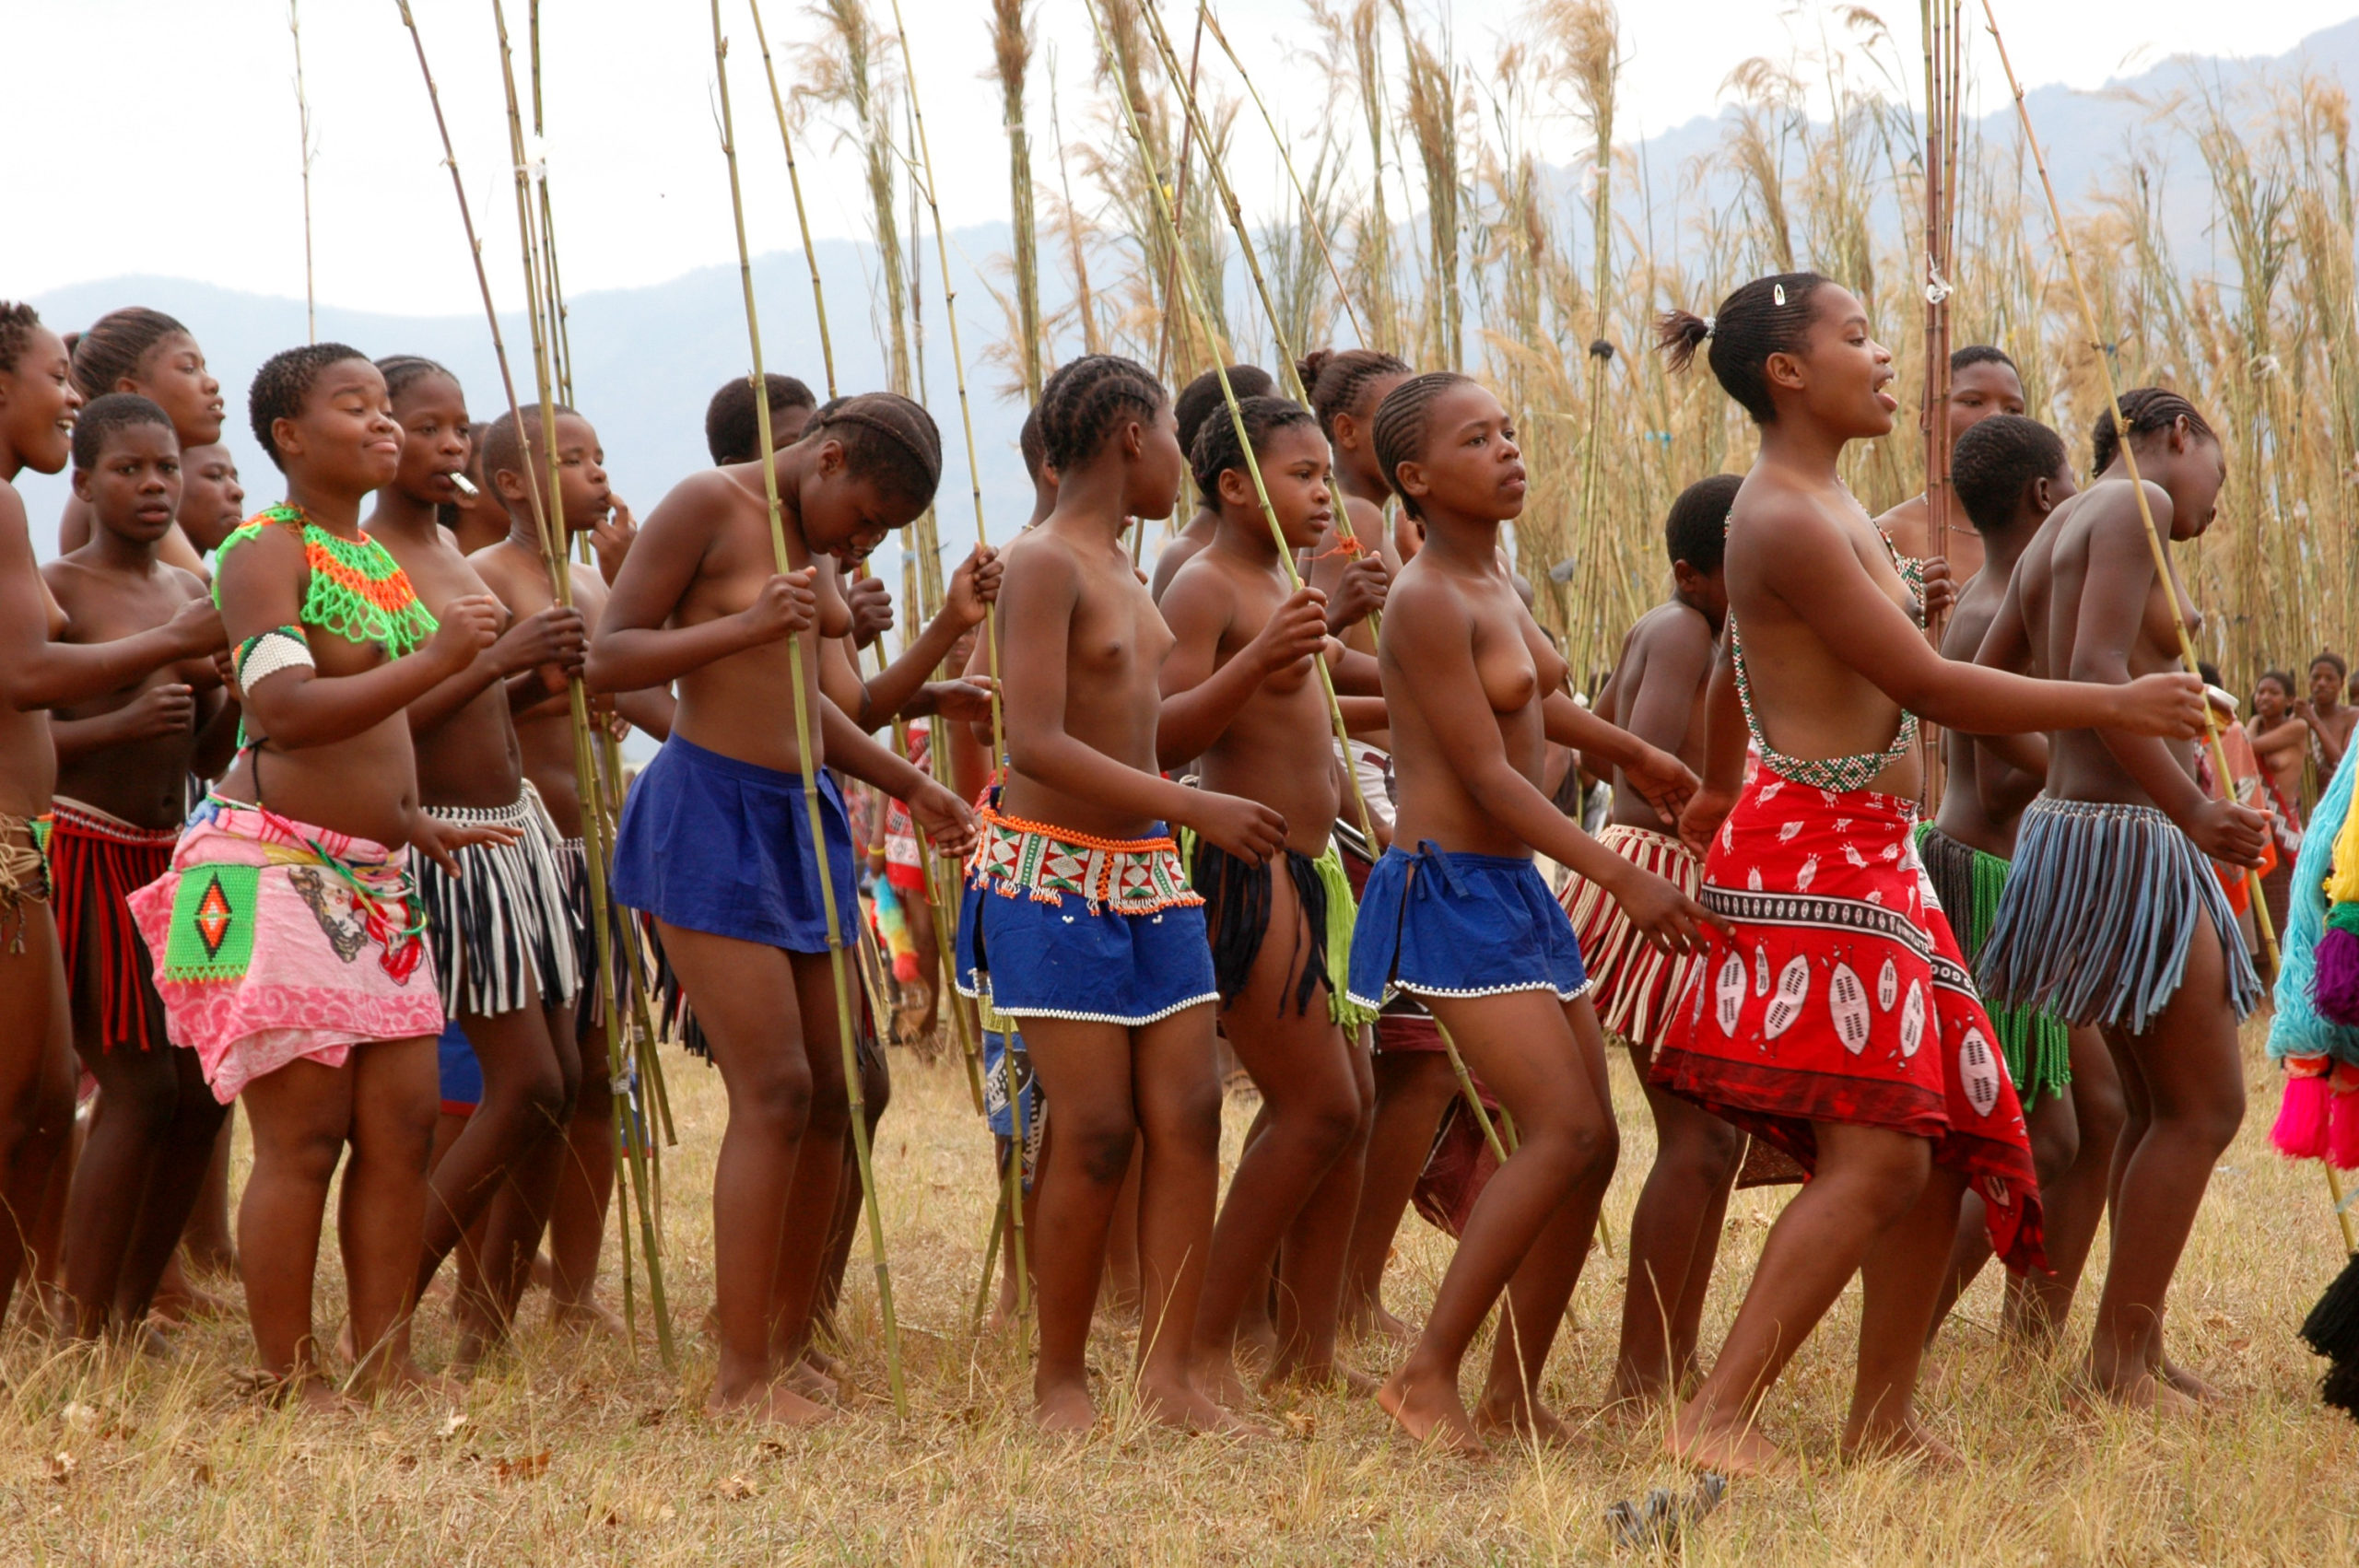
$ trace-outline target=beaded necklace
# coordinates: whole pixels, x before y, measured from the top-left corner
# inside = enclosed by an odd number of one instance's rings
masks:
[[[302,625],[317,627],[357,643],[380,645],[393,659],[404,657],[423,644],[439,628],[436,619],[417,599],[409,579],[380,542],[369,535],[347,539],[311,521],[300,508],[284,502],[267,509],[232,532],[218,548],[215,579],[217,605],[221,578],[218,562],[233,548],[273,524],[299,526],[304,546],[308,580],[299,617]]]

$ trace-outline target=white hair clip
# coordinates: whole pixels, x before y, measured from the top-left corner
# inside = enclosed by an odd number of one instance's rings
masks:
[[[1716,315],[1707,315],[1702,319],[1704,327],[1703,338],[1708,341],[1712,338],[1716,331],[1717,320]]]
[[[1782,284],[1773,284],[1773,301],[1776,306],[1782,307],[1787,304],[1787,296]]]

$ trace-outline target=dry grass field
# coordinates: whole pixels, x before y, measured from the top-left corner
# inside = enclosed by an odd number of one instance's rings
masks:
[[[886,1220],[910,1363],[910,1417],[892,1416],[865,1267],[853,1268],[854,1392],[839,1422],[783,1439],[701,1414],[712,1354],[691,1327],[710,1295],[705,1192],[722,1105],[717,1080],[686,1060],[672,1069],[683,1141],[666,1163],[672,1292],[684,1323],[684,1369],[668,1376],[650,1351],[549,1339],[536,1326],[452,1408],[393,1408],[328,1417],[264,1408],[238,1390],[249,1343],[236,1319],[187,1331],[172,1361],[63,1352],[20,1333],[0,1357],[9,1410],[0,1447],[0,1562],[126,1564],[557,1563],[993,1562],[1509,1563],[1637,1561],[1610,1546],[1602,1515],[1611,1502],[1678,1480],[1646,1433],[1591,1426],[1565,1452],[1503,1451],[1486,1467],[1421,1456],[1371,1404],[1337,1395],[1268,1413],[1286,1436],[1261,1441],[1188,1439],[1140,1425],[1109,1397],[1110,1418],[1086,1441],[1042,1439],[1019,1416],[1027,1374],[1015,1342],[974,1339],[968,1326],[992,1200],[989,1154],[955,1061],[930,1070],[898,1051],[898,1094],[879,1147]],[[2218,1174],[2175,1299],[2175,1353],[2234,1392],[2226,1412],[2189,1425],[2079,1412],[2057,1368],[2012,1356],[1992,1339],[1997,1287],[1986,1278],[1940,1343],[1927,1402],[1933,1422],[1971,1460],[1958,1474],[1833,1464],[1857,1300],[1848,1298],[1767,1408],[1766,1429],[1808,1462],[1795,1479],[1743,1485],[1682,1544],[1690,1563],[2334,1563],[2359,1561],[2359,1429],[2316,1404],[2294,1323],[2336,1265],[2336,1243],[2317,1170],[2285,1165],[2263,1142],[2275,1094],[2255,1029],[2247,1129]],[[1552,1367],[1552,1398],[1575,1410],[1593,1400],[1606,1375],[1623,1262],[1597,1257]],[[1717,1342],[1778,1199],[1774,1191],[1736,1199],[1706,1340]],[[1618,1237],[1651,1151],[1647,1117],[1626,1067],[1615,1068],[1625,1152],[1610,1210]],[[1404,1228],[1392,1299],[1409,1312],[1429,1300],[1448,1244],[1414,1217]],[[1096,1361],[1110,1374],[1127,1362],[1122,1333],[1101,1327]],[[431,1305],[421,1336],[429,1365],[445,1352],[448,1325]],[[1250,1100],[1231,1099],[1231,1141],[1250,1120]],[[337,1309],[333,1270],[323,1273],[323,1321]]]

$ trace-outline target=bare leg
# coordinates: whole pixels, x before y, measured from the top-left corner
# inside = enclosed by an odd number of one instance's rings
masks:
[[[1932,1168],[1912,1209],[1891,1225],[1869,1250],[1862,1263],[1862,1313],[1854,1396],[1841,1441],[1842,1453],[1850,1459],[1908,1455],[1955,1463],[1956,1453],[1920,1426],[1914,1410],[1915,1389],[1949,1250],[1948,1221],[1958,1212],[1965,1175],[1948,1167]]]
[[[2142,1102],[2147,1117],[2126,1134],[2127,1157],[2118,1159],[2114,1245],[2097,1312],[2089,1358],[2090,1377],[2102,1395],[2132,1407],[2187,1408],[2189,1397],[2164,1380],[2162,1330],[2168,1288],[2218,1157],[2231,1142],[2244,1112],[2243,1071],[2219,942],[2207,919],[2197,923],[2179,991],[2145,1033],[2116,1041],[2135,1121]]]
[[[1456,1079],[1443,1052],[1412,1051],[1377,1054],[1374,1058],[1375,1108],[1364,1165],[1364,1176],[1346,1267],[1344,1316],[1350,1331],[1409,1340],[1412,1330],[1382,1305],[1382,1283],[1398,1230],[1427,1158],[1443,1113],[1457,1092]]]
[[[1647,1082],[1648,1052],[1634,1046],[1631,1052],[1657,1131],[1657,1153],[1632,1215],[1628,1241],[1628,1274],[1611,1399],[1672,1399],[1698,1372],[1696,1337],[1726,1209],[1743,1148],[1743,1136],[1719,1117]]]
[[[380,1395],[411,1387],[440,1387],[440,1379],[428,1379],[409,1357],[408,1318],[414,1302],[417,1261],[428,1210],[427,1165],[440,1105],[438,1042],[428,1036],[355,1047],[350,1062],[349,1096],[351,1157],[341,1184],[338,1226],[347,1285],[347,1305],[358,1357],[352,1383],[363,1395]]]
[[[1221,1087],[1212,1070],[1213,1012],[1209,1002],[1131,1032],[1133,1083],[1138,1128],[1144,1146],[1139,1208],[1142,1308],[1137,1372],[1140,1399],[1147,1413],[1164,1423],[1193,1430],[1237,1430],[1239,1424],[1197,1388],[1193,1375],[1193,1334],[1211,1242],[1217,1195]],[[1050,1103],[1060,1104],[1052,1084]]]
[[[594,1298],[601,1250],[616,1179],[616,1159],[607,1028],[596,1024],[581,1034],[582,1077],[565,1139],[566,1146],[548,1220],[551,1324],[566,1328],[603,1328],[618,1332],[622,1325]]]
[[[579,1084],[579,1059],[573,1046],[572,1009],[533,1006],[497,1015],[467,1013],[460,1021],[483,1071],[483,1099],[454,1142],[434,1168],[422,1250],[416,1267],[415,1293],[422,1294],[447,1255],[487,1210],[512,1169],[529,1168],[533,1155],[562,1132],[571,1095]],[[545,1191],[526,1195],[546,1199]]]
[[[1194,1320],[1194,1363],[1204,1392],[1232,1408],[1246,1399],[1233,1360],[1238,1323],[1254,1297],[1267,1304],[1271,1265],[1281,1245],[1315,1204],[1319,1224],[1306,1227],[1287,1259],[1282,1288],[1292,1296],[1311,1339],[1323,1344],[1319,1364],[1297,1363],[1313,1377],[1332,1375],[1334,1318],[1350,1222],[1357,1199],[1356,1137],[1364,1110],[1346,1036],[1328,1016],[1326,990],[1318,987],[1302,1012],[1295,1009],[1302,916],[1292,879],[1281,871],[1272,878],[1268,930],[1248,983],[1224,1011],[1229,1040],[1262,1095],[1262,1129],[1242,1154],[1215,1230],[1201,1305]],[[1340,1166],[1349,1180],[1330,1182]]]
[[[902,894],[902,901],[921,979],[926,987],[926,1005],[917,1025],[920,1039],[931,1036],[938,1024],[944,985],[942,979],[942,957],[932,908],[921,891]]]
[[[1602,1095],[1602,1045],[1579,1040],[1558,999],[1543,990],[1477,998],[1431,999],[1437,1016],[1454,1036],[1469,1065],[1516,1119],[1521,1145],[1497,1170],[1476,1199],[1424,1329],[1407,1357],[1379,1394],[1379,1401],[1414,1437],[1478,1457],[1486,1451],[1460,1398],[1457,1380],[1464,1352],[1491,1309],[1564,1208],[1585,1206],[1593,1227],[1595,1204],[1611,1175],[1619,1148],[1610,1106]],[[1577,1260],[1544,1262],[1530,1281],[1532,1301],[1568,1291],[1589,1236],[1585,1229],[1572,1246]],[[1508,1365],[1534,1385],[1555,1325],[1525,1321],[1515,1331],[1540,1342],[1541,1356],[1508,1351]]]
[[[2036,1177],[2045,1209],[2053,1185],[2075,1166],[2080,1155],[2080,1138],[2073,1097],[2051,1093],[2026,1108],[2025,1115]],[[1968,1188],[1962,1192],[1955,1233],[1927,1333],[1929,1346],[1954,1307],[1991,1257],[1984,1204],[1979,1195]]]
[[[1027,1235],[1028,1259],[1033,1271],[1039,1335],[1035,1374],[1035,1421],[1049,1430],[1086,1431],[1097,1415],[1087,1385],[1086,1347],[1113,1212],[1138,1140],[1129,1031],[1121,1025],[1027,1017],[1023,1031],[1038,1081],[1051,1105],[1056,1153],[1036,1174],[1037,1224]]]
[[[1027,1292],[1037,1298],[1038,1286],[1036,1256],[1040,1195],[1055,1140],[1053,1121],[1044,1123],[1037,1153],[1033,1156],[1029,1183],[1021,1189],[1026,1246]],[[1015,1320],[1017,1309],[1016,1266],[1015,1247],[1012,1240],[1003,1238],[1000,1283],[991,1326],[995,1330]],[[1008,1139],[994,1139],[1001,1162],[1012,1157]],[[1003,1187],[1004,1163],[999,1164]]]
[[[1486,1386],[1476,1412],[1477,1428],[1486,1432],[1511,1431],[1559,1442],[1569,1434],[1540,1399],[1541,1381],[1552,1345],[1596,1236],[1598,1216],[1615,1161],[1610,1156],[1584,1173],[1547,1223],[1508,1283],[1506,1317],[1496,1337]],[[1585,997],[1561,1005],[1590,1093],[1611,1122],[1611,1090],[1602,1033],[1590,1001]]]
[[[239,1212],[239,1250],[250,1320],[263,1373],[295,1386],[313,1402],[333,1402],[332,1391],[311,1381],[321,1370],[312,1318],[312,1287],[330,1183],[352,1128],[355,1061],[336,1069],[301,1059],[248,1083],[241,1095],[250,1118],[254,1158]]]
[[[48,905],[28,902],[18,911],[21,952],[0,941],[0,1199],[8,1211],[0,1217],[0,1321],[4,1321],[17,1283],[29,1260],[28,1238],[49,1194],[53,1172],[72,1133],[76,1076],[66,986]]]
[[[204,1187],[183,1241],[188,1264],[198,1271],[229,1275],[236,1273],[237,1259],[229,1215],[229,1177],[236,1111],[234,1104],[224,1117],[204,1179]]]
[[[1114,1208],[1107,1246],[1104,1293],[1109,1312],[1120,1320],[1137,1321],[1142,1301],[1142,1277],[1140,1255],[1140,1200],[1144,1156],[1143,1148],[1134,1146]]]
[[[2107,1202],[2109,1176],[2125,1114],[2120,1077],[2103,1036],[2095,1029],[2077,1029],[2071,1035],[2072,1082],[2070,1090],[2078,1138],[2075,1158],[2051,1180],[2043,1171],[2041,1183],[2048,1257],[2052,1273],[2010,1276],[2006,1319],[2008,1330],[2018,1339],[2043,1350],[2053,1345],[2070,1316],[2074,1295]]]
[[[797,1170],[812,1119],[818,1044],[832,1044],[832,1032],[807,1046],[800,968],[780,950],[659,923],[659,932],[709,1040],[728,1096],[728,1118],[716,1164],[714,1189],[714,1273],[721,1352],[719,1375],[710,1407],[716,1410],[746,1410],[795,1425],[822,1421],[830,1413],[776,1383],[772,1341],[774,1299]]]
[[[823,1336],[840,1342],[837,1312],[849,1261],[859,1238],[864,1199],[855,1150],[847,1138],[840,1164],[837,1201],[816,1288],[813,1333],[804,1349],[804,1363],[823,1375],[833,1375],[833,1360],[819,1348],[818,1340]],[[863,1052],[861,1062],[864,1118],[874,1151],[875,1132],[891,1100],[891,1081],[886,1060],[881,1049],[873,1056]]]
[[[65,1328],[79,1339],[97,1339],[110,1327],[128,1254],[147,1200],[151,1171],[170,1131],[180,1095],[171,1050],[143,1050],[128,1041],[111,1049],[101,1032],[96,998],[86,997],[75,1018],[76,1051],[100,1086],[72,1179],[65,1214],[65,1264],[64,1279],[72,1316]]]
[[[217,1133],[229,1108],[215,1100],[194,1051],[164,1047],[175,1079],[176,1101],[170,1127],[152,1163],[145,1199],[124,1258],[114,1306],[115,1322],[127,1328],[144,1323],[184,1232],[189,1212],[201,1197],[203,1175],[217,1142]],[[160,1023],[155,1037],[162,1039]]]
[[[1751,1474],[1774,1467],[1780,1456],[1752,1429],[1760,1402],[1778,1375],[1887,1230],[1917,1205],[1931,1169],[1930,1141],[1887,1129],[1822,1121],[1813,1125],[1819,1148],[1816,1170],[1774,1223],[1743,1305],[1712,1370],[1675,1418],[1665,1446],[1675,1457],[1724,1473]],[[1944,1252],[1953,1231],[1954,1202],[1932,1228],[1936,1246]]]
[[[1361,1111],[1346,1152],[1298,1214],[1279,1255],[1275,1348],[1266,1385],[1291,1378],[1320,1385],[1341,1380],[1353,1393],[1373,1394],[1375,1385],[1367,1376],[1337,1363],[1336,1353],[1350,1227],[1357,1211],[1368,1131],[1373,1122],[1374,1093],[1370,1058],[1363,1038],[1347,1036],[1347,1053]],[[1314,1287],[1320,1281],[1327,1281],[1323,1298]]]

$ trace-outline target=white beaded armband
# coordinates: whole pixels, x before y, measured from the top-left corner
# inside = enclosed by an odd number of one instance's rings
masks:
[[[294,668],[311,669],[316,665],[299,628],[279,627],[260,634],[241,645],[236,669],[239,690],[250,693],[260,682],[278,673]]]

